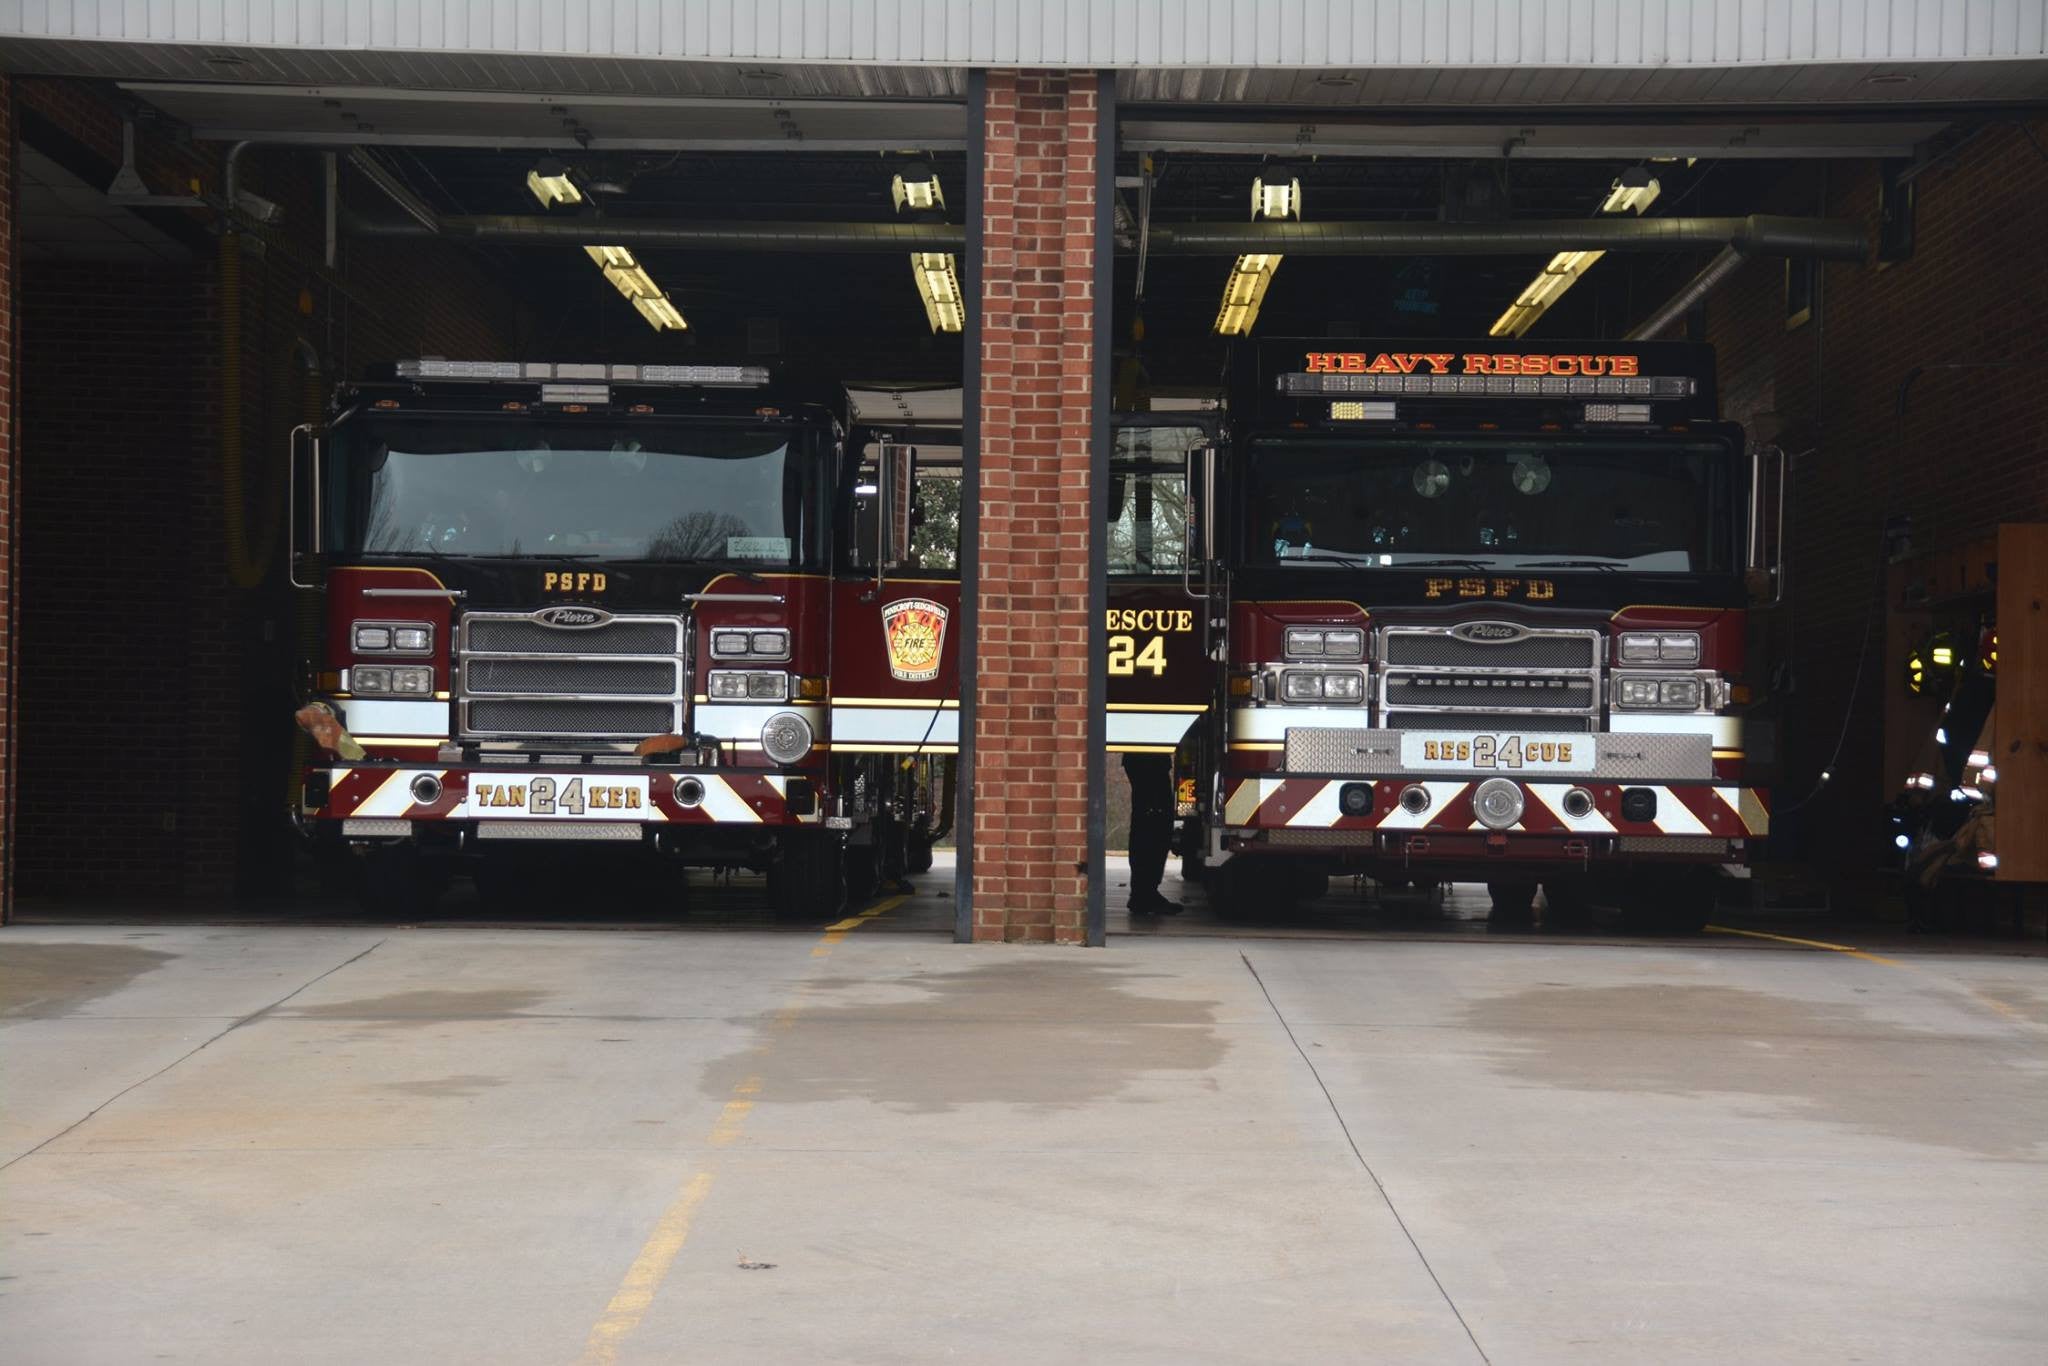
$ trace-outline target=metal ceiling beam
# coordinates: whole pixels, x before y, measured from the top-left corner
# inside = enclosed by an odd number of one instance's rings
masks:
[[[1861,222],[1754,215],[1742,217],[1533,220],[1502,224],[1398,222],[1154,224],[1149,249],[1158,255],[1215,256],[1267,253],[1307,256],[1375,256],[1522,255],[1581,249],[1627,252],[1674,252],[1733,245],[1751,253],[1861,261],[1869,251]],[[497,245],[612,244],[635,248],[744,252],[884,253],[963,250],[964,228],[943,224],[820,222],[693,222],[676,220],[559,218],[524,215],[442,216],[443,235]],[[357,221],[351,230],[369,236],[426,236],[417,224],[375,224]]]

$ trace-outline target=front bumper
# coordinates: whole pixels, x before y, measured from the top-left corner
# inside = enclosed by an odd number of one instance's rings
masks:
[[[1297,777],[1269,774],[1225,778],[1221,837],[1234,850],[1297,848],[1396,856],[1404,861],[1593,860],[1664,858],[1717,863],[1742,861],[1769,829],[1768,795],[1764,789],[1707,781],[1627,783],[1601,779],[1529,781],[1515,779],[1524,799],[1522,818],[1502,830],[1490,829],[1477,818],[1472,795],[1484,777],[1454,778],[1425,774],[1349,778]],[[1648,794],[1655,807],[1644,820],[1624,815],[1624,799],[1629,793]],[[1566,809],[1565,795],[1576,787],[1592,795],[1591,809],[1576,817]],[[1401,796],[1412,784],[1425,790],[1430,802],[1419,812],[1402,806]],[[1344,804],[1347,788],[1356,807],[1369,795],[1371,808],[1351,813]],[[1640,816],[1645,797],[1637,794],[1629,808]]]
[[[420,827],[474,830],[479,837],[633,839],[649,830],[718,827],[741,831],[821,824],[821,805],[814,780],[802,775],[663,766],[455,766],[387,761],[363,761],[308,769],[299,817],[308,825],[338,823],[345,838],[402,838]],[[420,788],[434,793],[431,800],[420,800]]]

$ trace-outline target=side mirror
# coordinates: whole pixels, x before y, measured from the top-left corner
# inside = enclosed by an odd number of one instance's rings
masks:
[[[884,582],[887,569],[903,564],[908,555],[911,540],[916,448],[900,446],[884,438],[879,444],[877,457],[878,515],[876,563],[877,586]]]
[[[288,577],[293,588],[318,588],[318,582],[300,582],[299,572],[302,562],[319,555],[322,548],[322,523],[320,461],[320,441],[310,423],[292,428],[288,458]],[[301,465],[306,471],[302,487]]]
[[[1785,586],[1784,547],[1786,498],[1790,457],[1776,445],[1752,450],[1752,471],[1744,579],[1750,601],[1759,609],[1775,608],[1783,601]]]
[[[1206,442],[1189,448],[1185,465],[1183,585],[1184,592],[1191,598],[1204,599],[1209,596],[1210,569],[1214,556],[1214,514],[1215,446]],[[1192,583],[1192,570],[1197,563],[1202,566],[1203,590],[1196,593]]]

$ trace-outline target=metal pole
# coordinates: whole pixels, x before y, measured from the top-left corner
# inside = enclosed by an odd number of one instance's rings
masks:
[[[961,482],[959,545],[958,673],[960,699],[956,789],[955,941],[965,943],[973,941],[973,886],[974,772],[977,660],[981,438],[981,364],[983,313],[982,249],[984,205],[983,171],[986,148],[986,73],[974,68],[968,74],[967,137],[963,279]]]
[[[1088,882],[1084,941],[1097,948],[1106,943],[1106,857],[1105,853],[1106,707],[1106,538],[1102,512],[1108,503],[1112,432],[1112,342],[1115,264],[1113,248],[1116,134],[1115,79],[1112,73],[1096,73],[1094,236],[1091,258],[1091,422],[1089,452],[1088,510],[1082,522],[1088,539],[1086,759],[1088,784],[1087,835]]]

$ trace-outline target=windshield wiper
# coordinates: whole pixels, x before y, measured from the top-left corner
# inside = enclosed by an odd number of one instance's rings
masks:
[[[1351,555],[1339,553],[1322,553],[1310,552],[1305,554],[1290,554],[1276,558],[1274,564],[1281,566],[1293,563],[1314,562],[1331,563],[1354,567],[1377,567],[1373,558],[1366,554]]]
[[[1442,558],[1401,562],[1389,567],[1398,568],[1460,568],[1474,570],[1490,570],[1499,566],[1470,559]]]
[[[1628,567],[1627,561],[1578,559],[1578,560],[1528,561],[1512,566],[1517,569],[1595,569],[1612,571]]]

